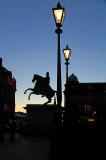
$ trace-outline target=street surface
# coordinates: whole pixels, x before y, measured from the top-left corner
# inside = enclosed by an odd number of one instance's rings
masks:
[[[0,160],[47,160],[49,159],[48,155],[49,156],[50,143],[50,139],[49,138],[41,137],[36,137],[30,138],[32,137],[22,138],[20,141],[17,133],[16,135],[16,139],[15,143],[11,144],[10,143],[9,135],[5,135],[5,140],[4,144],[1,144],[0,142]]]
[[[85,159],[85,155],[90,159],[95,159],[95,156],[100,156],[102,160],[105,156],[104,157],[105,151],[104,153],[106,139],[105,136],[106,134],[104,130],[97,130],[92,128],[90,129],[83,129],[81,130],[75,129],[68,130],[67,128],[64,130],[59,130],[55,132],[54,131],[54,136],[52,136],[52,138],[38,136],[34,137],[23,137],[20,141],[18,133],[17,135],[16,133],[16,138],[15,143],[10,144],[10,139],[9,135],[5,134],[5,140],[3,144],[0,143],[0,160],[60,160],[58,159],[62,160],[71,159],[73,156],[76,160],[79,156],[79,159]]]

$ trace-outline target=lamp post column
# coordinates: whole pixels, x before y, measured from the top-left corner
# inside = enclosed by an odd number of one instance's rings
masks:
[[[65,62],[66,66],[66,85],[68,82],[68,66],[70,63],[69,64],[68,59],[66,59],[66,64]]]
[[[57,8],[52,8],[53,13],[57,29],[55,31],[58,37],[58,46],[57,61],[57,105],[59,109],[61,107],[62,97],[62,90],[61,75],[61,62],[60,47],[60,35],[62,32],[61,28],[64,21],[65,15],[65,9],[61,7],[61,5],[58,1],[57,6]]]
[[[64,56],[66,61],[65,66],[66,64],[66,79],[65,92],[65,106],[67,110],[68,108],[68,68],[69,62],[68,62],[70,58],[72,52],[70,48],[68,46],[67,44],[65,49],[63,49]]]
[[[57,100],[58,108],[62,107],[61,106],[62,98],[62,88],[61,75],[61,61],[60,48],[60,34],[62,33],[62,29],[61,31],[60,27],[58,27],[55,32],[56,32],[56,33],[58,37],[58,47],[57,60]]]
[[[65,62],[66,66],[66,92],[65,97],[66,95],[65,99],[65,103],[66,111],[68,108],[68,102],[67,104],[68,100],[67,97],[68,99],[68,67],[69,63],[67,58],[66,60],[66,64]]]

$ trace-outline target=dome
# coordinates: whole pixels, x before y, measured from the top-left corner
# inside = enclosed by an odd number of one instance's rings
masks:
[[[70,83],[71,82],[78,82],[78,80],[77,76],[72,73],[72,75],[70,75],[68,79]]]

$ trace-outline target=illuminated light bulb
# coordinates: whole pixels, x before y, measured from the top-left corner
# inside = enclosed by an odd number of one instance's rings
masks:
[[[62,10],[57,10],[57,21],[59,21],[60,23],[62,15]]]

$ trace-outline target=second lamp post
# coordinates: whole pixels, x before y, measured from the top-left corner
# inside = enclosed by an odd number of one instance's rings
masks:
[[[66,79],[65,92],[65,108],[67,112],[69,108],[68,103],[68,68],[69,62],[68,62],[72,52],[70,48],[69,49],[68,44],[64,50],[63,48],[63,51],[66,62],[65,65],[66,63]]]
[[[65,49],[63,49],[64,56],[66,61],[65,65],[66,63],[66,85],[68,82],[68,65],[71,63],[68,62],[70,58],[72,52],[70,48],[69,48],[67,44]]]

